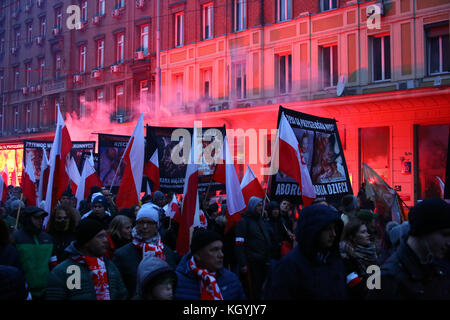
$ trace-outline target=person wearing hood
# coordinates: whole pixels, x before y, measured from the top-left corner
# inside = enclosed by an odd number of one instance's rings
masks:
[[[450,204],[439,198],[428,198],[415,205],[409,215],[409,233],[405,241],[400,241],[400,245],[381,267],[380,289],[369,291],[369,299],[394,300],[433,300],[450,299],[450,276],[438,262],[450,252]]]
[[[69,257],[52,270],[48,279],[46,299],[49,300],[123,300],[127,298],[127,293],[119,271],[115,265],[108,259],[104,257],[108,245],[107,234],[101,223],[95,219],[89,218],[80,221],[76,228],[76,240],[71,243],[66,249]],[[78,280],[75,276],[78,271]]]
[[[173,294],[175,290],[177,282],[177,276],[173,268],[168,265],[165,261],[159,258],[151,256],[147,256],[139,264],[137,272],[137,284],[136,293],[137,291],[136,299],[151,300],[173,300]]]
[[[75,227],[77,223],[76,212],[75,214],[74,208],[70,206],[69,207],[59,204],[54,210],[49,219],[48,233],[53,237],[53,241],[58,262],[64,261],[67,257],[67,253],[65,251],[66,247],[73,241],[75,240]]]
[[[107,199],[101,193],[97,193],[92,195],[92,209],[81,217],[81,219],[85,219],[88,217],[97,219],[98,221],[102,223],[103,227],[107,230],[112,219],[112,216],[110,212],[106,210],[107,208]]]
[[[57,264],[57,259],[54,250],[53,237],[47,233],[42,232],[42,229],[44,217],[48,215],[45,211],[37,207],[31,206],[25,208],[20,212],[21,228],[13,234],[15,245],[18,252],[25,278],[30,290],[33,299],[42,299],[45,295],[45,291],[48,277],[50,272],[50,268]]]
[[[246,300],[244,291],[237,275],[223,267],[224,256],[222,251],[223,247],[222,237],[215,232],[202,228],[197,227],[193,232],[190,246],[190,250],[182,259],[176,268],[176,272],[178,280],[177,287],[175,291],[175,300]]]
[[[262,288],[268,269],[268,264],[271,258],[272,246],[272,242],[270,228],[264,220],[262,216],[262,199],[257,197],[251,197],[249,201],[247,211],[242,215],[242,219],[237,224],[235,233],[236,241],[236,252],[239,269],[242,277],[247,297],[252,300],[256,300],[261,298]]]
[[[159,220],[159,212],[152,206],[143,206],[138,212],[136,219],[136,225],[132,231],[132,239],[131,243],[125,245],[115,251],[113,261],[116,265],[121,273],[128,291],[130,298],[134,297],[136,293],[137,269],[142,259],[148,256],[155,256],[167,262],[171,267],[175,268],[179,259],[173,251],[162,243],[161,238],[158,232]]]
[[[347,298],[346,282],[344,265],[339,253],[339,242],[343,227],[343,223],[337,210],[325,205],[311,205],[304,208],[300,213],[296,233],[298,244],[285,256],[273,265],[265,290],[265,299],[272,300],[341,300]]]

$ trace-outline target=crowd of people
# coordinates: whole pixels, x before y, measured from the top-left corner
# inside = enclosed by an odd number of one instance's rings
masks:
[[[402,223],[390,221],[389,215],[374,213],[374,205],[361,193],[357,196],[348,194],[337,204],[330,204],[324,199],[316,199],[313,204],[302,208],[285,199],[280,202],[251,197],[239,221],[232,224],[226,213],[226,200],[208,199],[201,195],[200,207],[208,220],[204,227],[191,228],[190,250],[185,254],[177,253],[176,246],[179,224],[166,215],[164,207],[172,197],[157,191],[142,198],[140,204],[119,211],[109,189],[97,187],[92,188],[89,197],[78,205],[70,189],[64,193],[52,213],[45,212],[43,202],[37,206],[28,206],[20,188],[9,186],[8,200],[0,206],[0,299],[37,300],[274,300],[310,299],[327,300],[411,299],[450,299],[450,204],[438,198],[425,199],[411,209],[408,220]],[[43,227],[46,217],[49,222]]]

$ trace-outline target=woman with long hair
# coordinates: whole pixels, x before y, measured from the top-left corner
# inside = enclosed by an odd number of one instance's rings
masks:
[[[125,215],[117,215],[111,222],[109,226],[108,233],[108,239],[110,248],[107,252],[106,256],[112,259],[115,250],[131,242],[132,234],[132,229],[133,227],[131,219]]]
[[[55,252],[59,263],[66,259],[69,255],[65,251],[66,247],[70,245],[71,242],[75,240],[75,228],[78,222],[78,216],[74,208],[70,206],[66,206],[59,204],[53,211],[49,219],[49,234],[53,237]]]

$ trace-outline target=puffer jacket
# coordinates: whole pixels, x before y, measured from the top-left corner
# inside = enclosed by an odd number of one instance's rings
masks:
[[[49,300],[96,300],[96,295],[94,286],[90,272],[86,265],[77,262],[69,258],[68,258],[53,269],[49,276],[47,288],[46,299]],[[120,273],[114,263],[106,258],[104,260],[107,272],[107,275],[111,300],[125,300],[127,297],[127,291],[121,277]],[[67,286],[67,281],[70,276],[72,276],[72,273],[67,273],[69,267],[74,265],[78,266],[81,272],[80,279],[80,289],[69,289]],[[65,249],[69,256],[69,257],[82,255],[73,242]]]
[[[175,300],[200,300],[201,295],[200,280],[196,274],[189,270],[188,264],[192,256],[192,255],[189,251],[181,260],[176,270],[178,281],[175,293]],[[216,280],[224,300],[247,300],[239,278],[232,272],[224,268],[223,268],[216,273]]]
[[[297,300],[302,299],[311,300],[341,300],[347,298],[347,294],[344,264],[339,253],[339,240],[342,232],[343,224],[337,211],[325,205],[310,205],[301,211],[296,232],[296,238],[299,244],[279,261],[274,262],[265,288],[264,297],[268,300]],[[336,237],[332,246],[328,251],[326,259],[319,259],[318,240],[319,233],[333,222],[337,223]]]

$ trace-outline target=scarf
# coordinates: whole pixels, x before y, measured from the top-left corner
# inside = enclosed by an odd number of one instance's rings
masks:
[[[340,244],[340,250],[342,258],[354,258],[357,262],[359,266],[360,271],[362,274],[366,274],[367,266],[373,265],[377,263],[377,259],[376,246],[373,244],[367,247],[359,245],[355,245],[347,241],[342,241]]]
[[[90,272],[94,286],[96,294],[96,300],[110,300],[109,284],[108,280],[106,267],[103,258],[92,257],[88,256],[75,256],[71,258],[78,263],[85,264],[88,268]]]
[[[216,280],[215,275],[217,273],[210,273],[205,269],[201,269],[197,267],[193,257],[192,256],[188,264],[189,270],[195,274],[200,277],[201,296],[201,300],[223,300],[223,298]]]
[[[138,235],[135,228],[134,228],[132,232],[132,244],[138,249],[142,250],[142,260],[148,256],[152,256],[157,257],[164,261],[165,261],[165,256],[163,252],[164,246],[162,242],[159,234],[150,239],[144,240]]]

